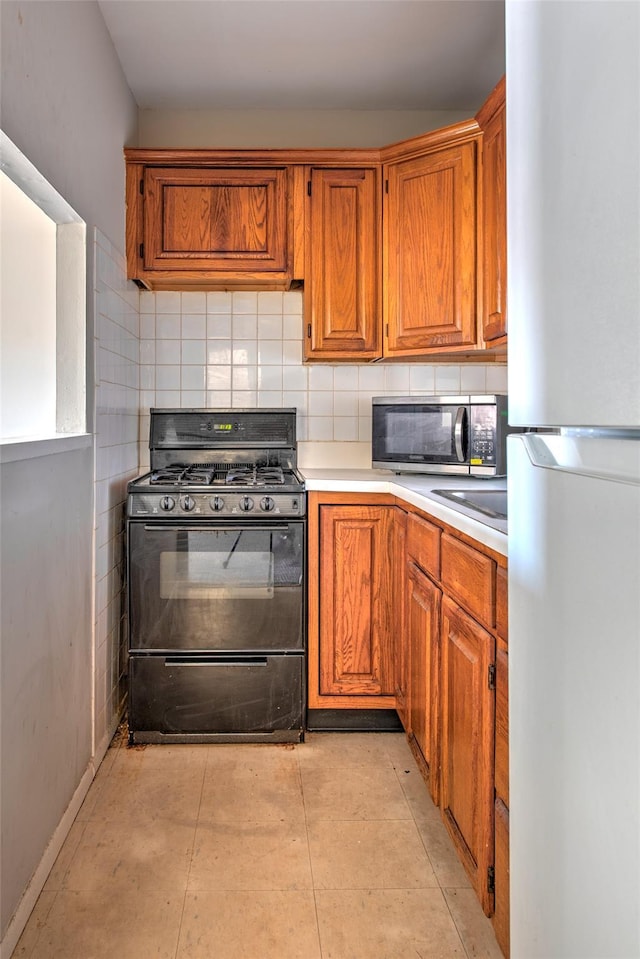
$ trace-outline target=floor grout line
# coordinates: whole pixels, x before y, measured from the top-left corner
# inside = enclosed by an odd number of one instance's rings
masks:
[[[189,882],[195,849],[197,835],[204,791],[204,787],[209,758],[209,749],[205,754],[205,761],[203,765],[200,793],[195,819],[194,829],[188,868],[185,883],[185,887],[184,891],[176,941],[176,948],[174,959],[178,959],[181,947],[182,929],[184,919],[186,903],[189,887]]]

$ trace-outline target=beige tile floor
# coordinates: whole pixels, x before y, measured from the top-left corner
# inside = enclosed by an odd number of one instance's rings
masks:
[[[453,959],[499,959],[501,953],[421,779],[403,734],[317,734],[296,746],[247,745],[127,747],[123,736],[115,737],[13,955],[14,959]]]

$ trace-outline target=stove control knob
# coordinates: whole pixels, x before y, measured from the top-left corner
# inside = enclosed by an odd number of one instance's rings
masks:
[[[193,510],[196,506],[196,502],[191,495],[185,495],[181,501],[181,505],[184,511],[189,512]]]
[[[210,506],[212,510],[217,512],[221,511],[224,507],[224,499],[219,496],[214,496],[210,502]]]
[[[174,498],[168,495],[166,495],[161,498],[159,503],[160,507],[163,511],[171,511],[175,506],[175,502]]]
[[[252,510],[254,506],[254,500],[249,496],[241,496],[239,503],[239,507],[242,511],[247,512]]]
[[[261,499],[260,506],[263,511],[268,512],[275,510],[275,502],[273,498],[269,496],[266,496]]]

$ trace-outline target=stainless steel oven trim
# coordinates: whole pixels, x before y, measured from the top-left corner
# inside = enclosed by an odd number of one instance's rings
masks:
[[[290,523],[256,524],[239,525],[231,520],[227,523],[206,520],[200,525],[187,526],[173,523],[169,521],[154,525],[144,524],[144,530],[152,532],[165,532],[169,530],[176,532],[195,532],[202,533],[223,531],[230,532],[275,532],[287,530],[291,523],[301,522],[294,519]]]

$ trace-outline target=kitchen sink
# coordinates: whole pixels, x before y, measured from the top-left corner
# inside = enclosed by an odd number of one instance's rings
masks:
[[[433,489],[433,493],[473,510],[495,519],[507,520],[507,491],[491,489]]]

